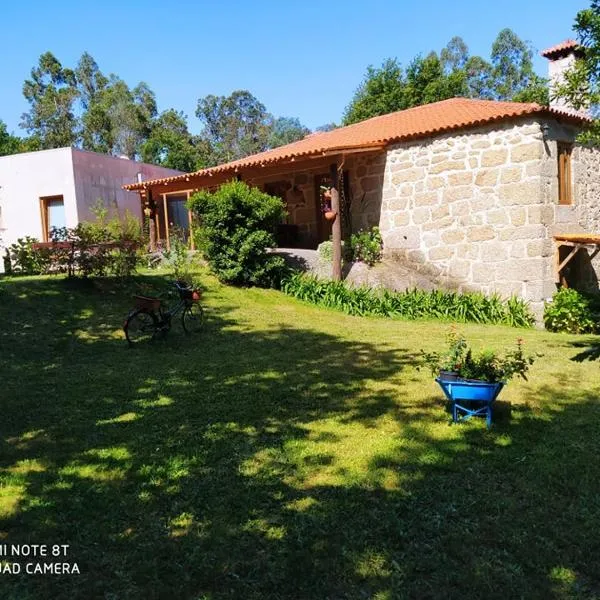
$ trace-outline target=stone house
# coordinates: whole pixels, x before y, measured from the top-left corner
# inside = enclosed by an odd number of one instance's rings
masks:
[[[330,236],[331,224],[323,218],[322,186],[327,186],[332,172],[343,176],[342,204],[347,203],[347,222],[341,223],[347,232],[378,225],[384,240],[385,263],[366,275],[363,281],[397,287],[412,285],[515,294],[528,299],[537,313],[556,288],[559,276],[570,283],[597,288],[596,272],[600,272],[600,260],[594,260],[596,248],[584,234],[600,233],[600,150],[579,145],[575,139],[589,118],[564,107],[455,98],[378,117],[328,132],[312,134],[295,143],[198,172],[124,186],[138,192],[161,237],[169,236],[165,216],[170,201],[183,199],[200,188],[214,188],[229,179],[238,178],[282,198],[289,214],[280,232],[280,245],[313,248]],[[575,43],[567,43],[548,50],[551,62],[577,51]],[[559,274],[557,267],[569,252],[578,254]],[[579,234],[573,239],[564,234]]]

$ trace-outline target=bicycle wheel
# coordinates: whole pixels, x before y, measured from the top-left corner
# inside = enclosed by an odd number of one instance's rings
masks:
[[[197,303],[193,303],[185,308],[182,315],[182,324],[183,328],[186,333],[196,333],[201,329],[204,318],[204,312],[202,306]]]
[[[157,329],[157,319],[154,314],[144,309],[139,309],[132,313],[127,319],[124,326],[125,335],[130,345],[151,340],[154,336]]]

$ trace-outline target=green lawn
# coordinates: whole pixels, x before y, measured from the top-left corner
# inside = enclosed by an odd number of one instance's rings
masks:
[[[600,598],[600,445],[599,362],[571,360],[588,346],[597,349],[600,339],[468,324],[459,328],[478,346],[504,347],[522,335],[529,350],[545,354],[532,368],[530,382],[512,382],[501,394],[495,426],[488,432],[482,420],[451,426],[441,395],[428,372],[413,368],[420,348],[435,349],[446,333],[448,324],[359,318],[306,305],[274,291],[225,288],[205,274],[207,324],[201,336],[186,338],[177,325],[166,340],[129,350],[120,329],[132,292],[109,281],[80,283],[57,278],[0,279],[0,544],[70,544],[67,560],[77,562],[80,575],[0,575],[1,599],[92,598],[114,599],[508,598]],[[136,279],[162,287],[159,275]]]

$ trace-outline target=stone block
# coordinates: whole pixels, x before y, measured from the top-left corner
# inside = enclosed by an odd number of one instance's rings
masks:
[[[396,198],[392,199],[388,202],[388,206],[389,210],[394,211],[405,210],[408,206],[408,198],[404,197]]]
[[[426,185],[427,189],[432,190],[438,189],[445,186],[446,184],[444,177],[438,176],[431,176],[426,178]]]
[[[481,243],[479,252],[480,260],[488,262],[494,262],[506,260],[509,256],[509,248],[507,244],[493,240],[491,241]]]
[[[469,275],[471,267],[470,261],[453,258],[449,263],[449,271],[452,276],[456,278],[466,279]]]
[[[527,242],[527,256],[530,257],[548,257],[552,256],[554,251],[553,246],[552,240],[548,239],[540,239]]]
[[[516,226],[520,226],[525,224],[526,220],[526,209],[521,207],[517,208],[513,208],[509,209],[510,221],[512,225]]]
[[[455,202],[450,205],[450,213],[453,217],[464,216],[469,215],[471,208],[471,204],[466,200],[462,200],[464,201]]]
[[[478,139],[480,140],[476,140],[471,143],[471,148],[476,149],[485,149],[490,148],[491,144],[489,140],[483,139]]]
[[[521,181],[523,172],[521,167],[511,167],[513,166],[502,169],[501,174],[500,182],[503,184],[510,183],[515,183]]]
[[[452,186],[457,186],[468,185],[472,184],[473,180],[473,173],[469,171],[463,171],[465,172],[450,173],[448,176],[448,184]]]
[[[539,185],[536,181],[527,181],[529,182],[513,183],[500,186],[499,195],[502,205],[520,205],[539,204],[541,197],[541,189]]]
[[[422,239],[424,247],[429,248],[435,247],[440,245],[440,233],[437,231],[433,231],[429,232],[422,233]]]
[[[508,151],[505,149],[491,149],[483,152],[481,159],[481,166],[484,167],[498,166],[503,164],[507,161],[508,155]]]
[[[538,142],[529,143],[523,144],[513,147],[511,151],[511,161],[516,163],[529,161],[538,160],[542,157],[542,153],[543,145]]]
[[[446,203],[432,208],[431,215],[432,219],[435,220],[440,219],[449,215],[449,207]]]
[[[526,226],[511,227],[500,230],[499,235],[499,239],[503,241],[512,240],[544,239],[546,235],[546,228],[542,225],[524,225]]]
[[[477,283],[486,283],[493,282],[496,277],[496,266],[492,264],[474,263],[471,268],[471,278],[472,282]]]
[[[479,248],[478,244],[470,243],[466,243],[464,244],[460,244],[456,246],[457,256],[462,259],[474,260],[478,260],[479,256]]]
[[[455,255],[455,249],[450,246],[442,246],[430,249],[428,255],[429,255],[429,259],[433,261],[448,259]]]
[[[417,208],[412,210],[412,219],[413,223],[419,225],[431,220],[431,214],[430,209],[425,207]]]
[[[478,186],[493,186],[497,184],[498,178],[500,172],[499,169],[483,169],[478,172],[475,179],[475,184]]]
[[[465,238],[465,232],[460,229],[453,229],[449,230],[445,230],[441,235],[441,238],[444,243],[453,245],[462,242]]]
[[[448,187],[443,190],[443,200],[447,202],[452,202],[460,200],[472,198],[473,196],[473,188],[470,186],[458,186],[456,187]]]
[[[404,226],[409,224],[410,220],[409,213],[408,211],[398,212],[393,214],[393,227],[396,228]]]
[[[496,279],[507,281],[528,281],[530,280],[539,281],[543,279],[544,267],[545,258],[527,258],[525,259],[514,259],[500,263],[496,268]]]
[[[356,177],[359,178],[360,178],[366,175],[367,171],[367,170],[366,166],[362,165],[361,165],[357,167],[356,172]]]
[[[414,200],[414,204],[416,207],[423,206],[429,206],[434,205],[438,203],[438,192],[423,192],[415,194]]]
[[[399,229],[395,229],[383,236],[384,246],[389,249],[418,249],[420,246],[420,231],[419,227],[413,226],[406,226]]]
[[[482,241],[494,239],[496,236],[493,228],[488,226],[474,226],[469,228],[467,234],[467,239],[472,242]]]
[[[396,185],[407,182],[412,182],[417,181],[423,178],[425,174],[425,169],[421,167],[414,167],[402,170],[397,172],[393,174],[392,178],[392,182]]]
[[[410,161],[403,161],[401,162],[396,162],[392,163],[391,168],[391,172],[394,173],[401,171],[403,171],[413,167],[413,163]]]
[[[527,220],[528,224],[552,224],[554,220],[554,207],[547,205],[537,205],[533,206],[527,207]]]
[[[487,224],[492,225],[505,225],[509,223],[509,216],[506,209],[494,209],[487,212],[486,216],[487,220]]]
[[[452,225],[454,221],[453,217],[447,216],[440,219],[430,221],[423,224],[421,227],[423,231],[430,231],[434,230],[443,229]]]
[[[479,167],[479,158],[474,156],[470,156],[468,160],[468,164],[470,169],[474,169]]]
[[[432,164],[429,169],[429,173],[434,174],[440,173],[448,171],[465,170],[465,161],[454,161],[446,160],[436,164]]]
[[[526,242],[522,240],[515,240],[517,241],[512,241],[510,246],[509,253],[509,258],[524,258],[526,255]]]

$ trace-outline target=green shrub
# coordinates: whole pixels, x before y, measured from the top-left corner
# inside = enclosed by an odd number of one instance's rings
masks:
[[[22,274],[66,273],[70,275],[93,276],[113,275],[123,277],[131,275],[135,270],[139,261],[138,247],[142,242],[141,228],[137,219],[127,212],[122,220],[116,215],[107,221],[105,216],[95,222],[83,222],[72,228],[53,228],[50,232],[50,241],[57,244],[53,247],[33,250],[33,244],[39,240],[28,237],[17,240],[9,249],[10,267],[11,272]]]
[[[214,193],[203,190],[194,195],[190,201],[190,206],[201,225],[197,230],[197,242],[212,270],[223,283],[241,285],[254,285],[268,287],[278,285],[285,270],[284,260],[280,257],[269,255],[267,249],[276,245],[273,233],[285,214],[284,207],[280,199],[264,193],[240,181],[232,181],[223,185]]]
[[[531,327],[536,320],[525,301],[516,297],[504,301],[496,294],[489,296],[479,293],[468,293],[462,294],[438,290],[428,291],[414,289],[403,292],[396,292],[365,287],[349,287],[345,283],[318,279],[301,273],[297,273],[290,276],[283,282],[282,289],[287,294],[312,303],[342,311],[348,314],[366,316],[400,317],[410,319],[421,319],[434,318],[448,321],[504,324],[516,327]]]
[[[374,227],[370,230],[362,230],[357,233],[351,235],[350,242],[350,250],[351,260],[360,261],[372,266],[381,260],[383,248],[383,241],[378,227]]]
[[[47,272],[50,267],[50,257],[48,252],[43,250],[34,250],[32,245],[40,241],[35,238],[28,236],[24,238],[18,238],[16,243],[13,243],[8,249],[8,253],[10,261],[10,272],[23,275],[32,275],[41,274]]]
[[[595,333],[600,331],[600,297],[584,294],[570,288],[562,288],[553,295],[553,300],[545,305],[544,314],[544,324],[547,330],[555,332],[580,333]]]

